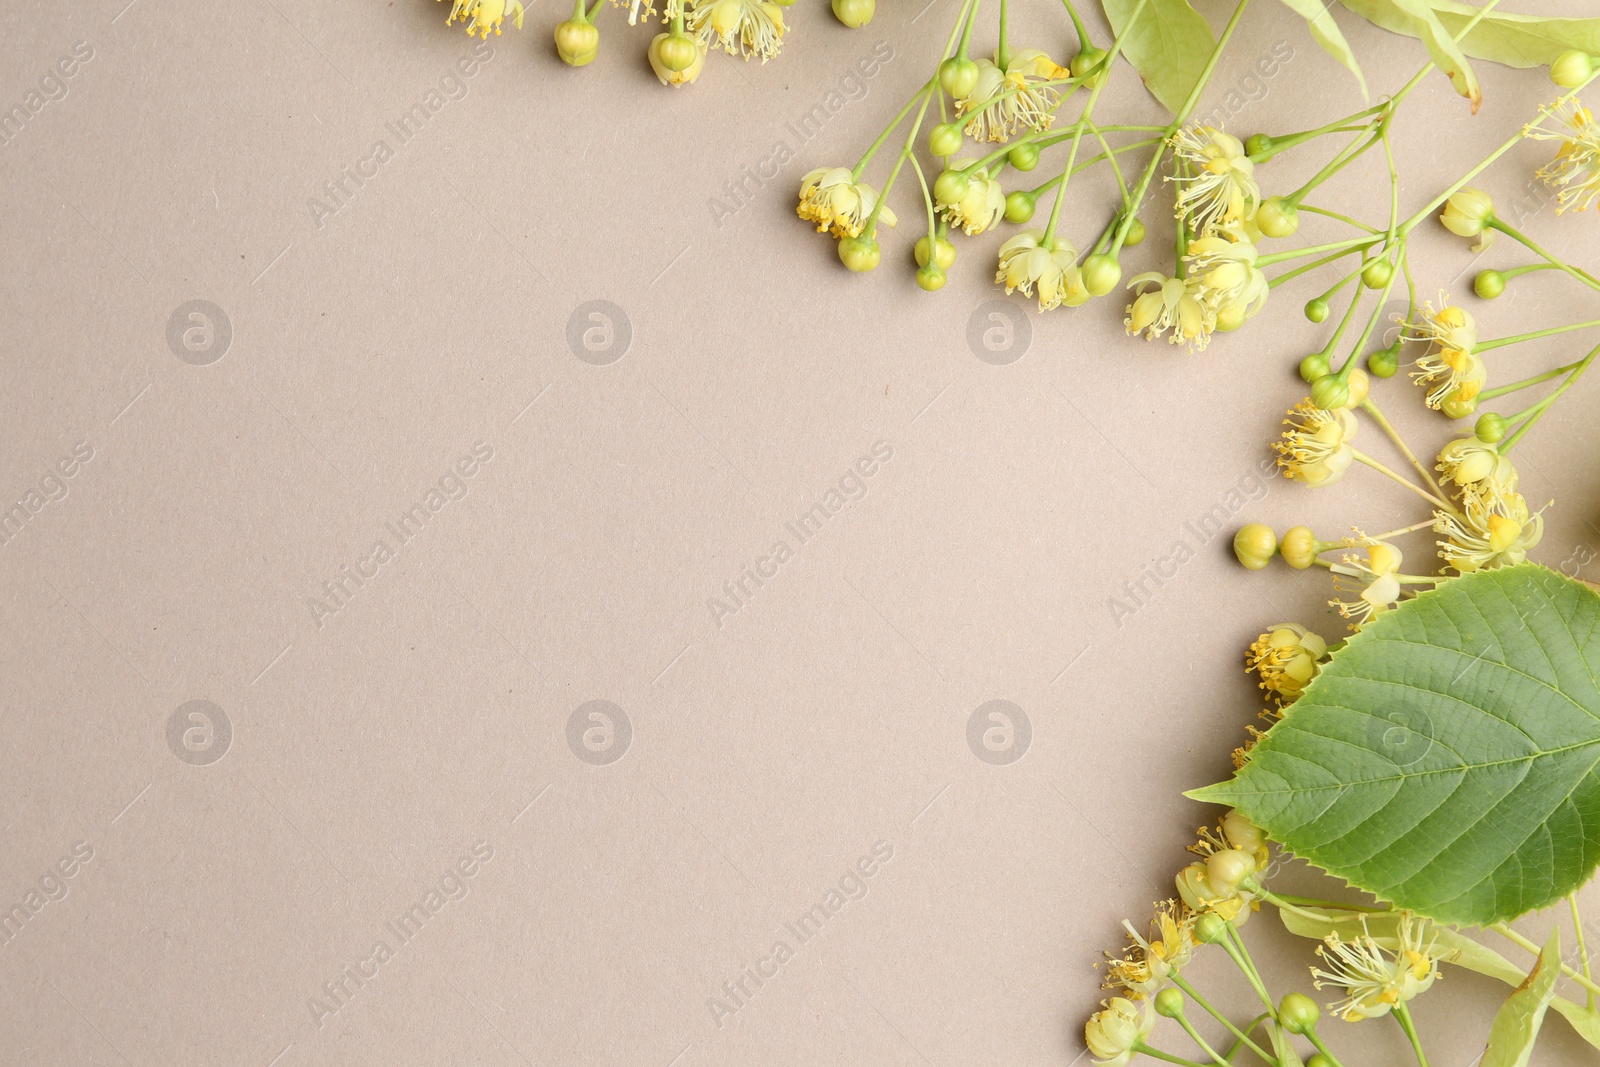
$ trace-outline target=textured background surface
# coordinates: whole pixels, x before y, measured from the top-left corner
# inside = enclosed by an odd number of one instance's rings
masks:
[[[63,57],[93,53],[0,149],[7,269],[0,283],[0,497],[56,496],[0,543],[2,903],[18,904],[65,855],[93,855],[0,951],[0,1061],[24,1064],[882,1064],[1071,1064],[1098,985],[1090,965],[1168,886],[1203,812],[1178,792],[1217,778],[1259,703],[1239,656],[1262,624],[1298,617],[1336,636],[1323,578],[1233,566],[1225,534],[1243,520],[1381,529],[1422,519],[1403,492],[1361,472],[1319,494],[1260,476],[1264,445],[1301,389],[1289,368],[1323,336],[1294,312],[1313,290],[1295,288],[1200,357],[1124,338],[1115,301],[1023,319],[1005,366],[975,357],[968,325],[987,322],[995,235],[967,244],[943,294],[921,294],[905,266],[918,212],[907,188],[878,274],[852,278],[792,211],[801,173],[854,158],[927,72],[956,4],[883,2],[872,26],[852,33],[803,0],[784,56],[765,67],[713,55],[698,86],[662,91],[612,11],[600,60],[579,72],[555,63],[547,30],[566,13],[546,0],[452,81],[472,45],[432,2],[95,0],[71,7],[11,4],[2,17],[0,105],[21,104]],[[1353,85],[1278,5],[1264,4],[1240,34],[1212,92],[1238,132],[1309,128],[1358,107]],[[1399,122],[1406,199],[1419,204],[1555,95],[1541,76],[1483,66],[1488,101],[1475,119],[1435,76]],[[1600,443],[1588,384],[1519,451],[1530,501],[1558,497],[1540,557],[1600,578]],[[1457,973],[1416,1009],[1444,1067],[1469,1067],[1501,987]],[[1478,314],[1486,337],[1594,315],[1593,301],[1538,276]],[[1529,206],[1528,229],[1593,269],[1593,218],[1556,218],[1521,191],[1543,145],[1516,150],[1483,184]],[[1422,52],[1339,12],[1379,93],[1405,81]],[[1419,237],[1420,288],[1466,292],[1471,253],[1430,224]],[[984,762],[968,744],[968,719],[991,699],[1023,709],[1008,763]],[[730,1016],[707,1005],[781,939],[793,956]],[[707,605],[783,539],[791,555],[729,615]],[[1376,157],[1342,177],[1324,202],[1371,211],[1383,177]],[[1058,10],[1042,2],[1016,15],[1018,43],[1068,50]],[[1381,393],[1429,449],[1448,435],[1399,379]],[[1192,556],[1129,613],[1112,602],[1182,543]],[[230,333],[169,345],[169,322],[198,299]],[[802,545],[784,526],[842,484],[850,501]],[[1069,225],[1084,240],[1104,221],[1106,186],[1082,182]],[[804,943],[785,928],[840,886],[854,896]],[[1399,1029],[1371,1022],[1355,1038],[1373,1062],[1400,1062]],[[1125,76],[1102,114],[1155,117],[1154,104]],[[1267,935],[1269,966],[1302,979],[1308,946]],[[1151,205],[1151,240],[1125,259],[1130,274],[1160,262],[1166,207]],[[444,104],[404,141],[388,127],[435,89]],[[788,125],[836,90],[844,102],[808,140]],[[1269,191],[1312,173],[1309,157],[1262,168]],[[1555,1022],[1542,1063],[1588,1062]],[[416,904],[439,907],[408,941],[386,926]],[[1499,382],[1567,348],[1490,361]],[[1245,80],[1255,61],[1286,45],[1293,55],[1269,80]],[[357,166],[371,175],[335,204],[322,189]],[[435,507],[403,537],[390,527],[433,491]],[[841,81],[875,47],[889,56],[869,79]],[[609,743],[584,704],[611,702]],[[1190,525],[1221,507],[1223,535]],[[76,448],[72,478],[42,482]]]

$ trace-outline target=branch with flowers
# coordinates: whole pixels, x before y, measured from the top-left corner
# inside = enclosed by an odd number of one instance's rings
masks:
[[[1007,40],[1007,0],[998,0],[997,46],[989,59],[970,54],[982,0],[965,0],[929,75],[853,167],[818,168],[803,178],[797,214],[834,237],[843,266],[862,273],[880,265],[880,233],[899,221],[887,203],[900,181],[914,174],[926,228],[912,247],[920,287],[938,291],[956,262],[956,237],[1032,223],[1041,199],[1049,214],[1000,244],[994,283],[1035,297],[1040,311],[1081,306],[1120,287],[1122,253],[1145,237],[1138,213],[1161,175],[1176,221],[1171,271],[1140,272],[1127,283],[1126,331],[1199,350],[1261,313],[1273,292],[1301,278],[1337,276],[1303,303],[1306,318],[1331,325],[1323,348],[1297,361],[1309,395],[1289,412],[1275,450],[1284,475],[1311,487],[1333,486],[1355,467],[1404,486],[1424,511],[1396,519],[1392,530],[1336,536],[1250,524],[1237,532],[1234,552],[1246,568],[1284,564],[1333,576],[1333,608],[1354,633],[1331,644],[1304,624],[1274,623],[1250,646],[1246,663],[1268,695],[1267,728],[1251,727],[1234,754],[1235,778],[1188,795],[1228,809],[1214,829],[1202,829],[1170,900],[1158,902],[1148,933],[1128,923],[1126,952],[1111,959],[1105,985],[1115,992],[1088,1021],[1084,1040],[1098,1063],[1121,1066],[1138,1056],[1193,1067],[1255,1061],[1274,1067],[1342,1067],[1340,1026],[1388,1017],[1423,1067],[1428,1044],[1408,1006],[1452,966],[1502,979],[1513,991],[1484,1036],[1486,1067],[1524,1067],[1551,1010],[1600,1049],[1600,998],[1576,897],[1600,856],[1600,598],[1592,588],[1529,561],[1543,534],[1543,510],[1524,498],[1512,453],[1600,356],[1600,281],[1504,220],[1473,182],[1520,142],[1555,142],[1555,157],[1538,171],[1565,216],[1600,201],[1600,126],[1578,97],[1600,74],[1595,46],[1544,53],[1560,97],[1422,207],[1404,212],[1392,132],[1397,115],[1427,76],[1441,70],[1476,110],[1482,93],[1466,56],[1492,50],[1482,33],[1537,21],[1454,4],[1351,0],[1379,24],[1397,8],[1424,13],[1393,27],[1422,38],[1431,59],[1392,96],[1311,130],[1240,137],[1189,120],[1250,3],[1239,0],[1217,38],[1185,21],[1186,0],[1105,0],[1114,38],[1097,47],[1070,0],[1063,0],[1079,49],[1066,66]],[[1482,252],[1498,234],[1521,248],[1523,262],[1479,272],[1473,290],[1481,300],[1539,280],[1572,288],[1590,309],[1570,322],[1485,340],[1466,307],[1418,298],[1409,239],[1432,218]],[[1290,933],[1319,941],[1308,990],[1270,988],[1243,934],[1247,920],[1265,906]],[[1378,404],[1381,382],[1397,375],[1406,355],[1424,407],[1474,426],[1427,450],[1406,441]],[[1379,216],[1364,221],[1316,204],[1317,192],[1369,153],[1381,153],[1387,178]],[[1097,105],[1125,56],[1174,115],[1164,127],[1109,122]],[[1082,249],[1064,233],[1073,176],[1094,165],[1107,169],[1121,193]],[[1256,1004],[1254,1017],[1235,1019],[1189,965],[1201,951],[1225,955]],[[1571,346],[1555,366],[1500,384],[1490,378],[1499,350],[1548,338]],[[1323,869],[1344,884],[1327,899],[1291,895],[1274,875],[1273,848]],[[1196,72],[1164,70],[1147,31],[1154,19],[1163,32],[1204,33],[1206,61]],[[1507,924],[1554,903],[1568,908],[1579,962],[1563,960],[1559,928],[1540,946]],[[1298,188],[1263,191],[1261,179],[1277,156],[1320,152],[1320,167]],[[1359,66],[1320,3],[1296,4],[1323,45],[1360,77]],[[1268,242],[1295,234],[1305,214],[1345,227],[1339,239],[1278,252]],[[1436,564],[1407,568],[1402,541],[1429,530]],[[1355,445],[1363,425],[1394,457],[1378,457]],[[865,177],[891,151],[881,191]],[[1046,182],[1027,177],[1049,159]]]

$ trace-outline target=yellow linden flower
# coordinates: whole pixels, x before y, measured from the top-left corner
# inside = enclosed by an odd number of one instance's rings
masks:
[[[1344,998],[1328,1005],[1328,1009],[1346,1022],[1385,1016],[1398,1004],[1406,1002],[1426,991],[1439,976],[1435,954],[1436,940],[1427,938],[1427,924],[1403,912],[1397,927],[1396,946],[1392,951],[1383,949],[1367,930],[1364,918],[1362,935],[1347,943],[1331,933],[1317,950],[1329,969],[1312,968],[1314,984],[1319,990],[1331,986],[1344,994]]]
[[[1319,662],[1326,653],[1328,645],[1321,637],[1296,624],[1280,622],[1261,635],[1250,647],[1247,657],[1247,670],[1257,673],[1260,678],[1259,687],[1267,691],[1280,706],[1292,703],[1316,675]]]
[[[798,217],[817,223],[817,233],[830,232],[836,237],[854,237],[860,234],[878,201],[878,193],[871,185],[854,181],[854,174],[849,168],[836,167],[815,169],[803,176],[797,209]],[[897,222],[896,215],[885,205],[877,218],[892,228]]]
[[[628,25],[635,25],[642,21],[648,22],[654,14],[654,0],[616,0],[620,5],[628,9]],[[663,23],[683,14],[684,10],[683,0],[667,0],[662,18]]]
[[[1024,50],[1014,54],[1004,69],[985,59],[977,60],[978,78],[971,93],[956,100],[957,115],[972,115],[964,131],[978,141],[1004,142],[1024,128],[1042,131],[1050,128],[1060,95],[1048,83],[1070,78],[1070,71],[1058,65],[1040,50]]]
[[[1151,1004],[1147,1001],[1142,1009],[1132,1001],[1118,996],[1103,1003],[1104,1009],[1092,1016],[1085,1028],[1085,1042],[1098,1067],[1123,1067],[1130,1062],[1137,1049],[1154,1028],[1156,1018]]]
[[[1524,562],[1528,551],[1540,542],[1543,532],[1542,512],[1530,513],[1524,497],[1514,492],[1485,492],[1470,486],[1463,490],[1463,517],[1436,511],[1434,529],[1448,539],[1438,543],[1441,558],[1460,573],[1464,573]]]
[[[960,226],[969,236],[987,231],[997,225],[1004,218],[1005,194],[997,179],[989,176],[985,170],[973,170],[967,173],[967,185],[965,193],[956,202],[940,204],[939,210],[952,226]],[[972,161],[958,160],[947,165],[952,170],[964,170]]]
[[[501,25],[507,14],[511,17],[516,28],[522,29],[524,8],[520,0],[455,0],[447,21],[447,25],[459,19],[467,23],[466,29],[469,35],[477,35],[486,39],[491,32],[497,35],[502,34]]]
[[[1355,435],[1359,425],[1353,412],[1346,408],[1332,411],[1319,408],[1307,398],[1288,412],[1283,424],[1290,427],[1273,446],[1278,455],[1277,461],[1285,476],[1312,486],[1330,485],[1339,481],[1354,460],[1354,451],[1349,442]]]
[[[1543,108],[1540,117],[1524,129],[1524,135],[1535,140],[1552,140],[1560,142],[1555,158],[1536,172],[1536,176],[1558,193],[1558,214],[1570,209],[1587,210],[1600,196],[1600,125],[1588,109],[1570,101],[1558,107]],[[1545,125],[1559,114],[1562,121],[1556,125]]]
[[[1373,617],[1392,607],[1399,599],[1402,589],[1398,576],[1402,562],[1402,553],[1390,544],[1370,539],[1364,539],[1367,555],[1365,560],[1356,555],[1347,555],[1330,568],[1335,575],[1356,578],[1363,583],[1357,601],[1330,601],[1330,606],[1337,608],[1342,616],[1352,620],[1351,629],[1358,629]],[[1344,589],[1336,579],[1336,588]]]
[[[1199,280],[1170,278],[1159,272],[1146,272],[1132,278],[1128,284],[1129,289],[1154,284],[1156,288],[1138,294],[1128,307],[1124,322],[1127,333],[1134,335],[1143,332],[1150,341],[1170,331],[1169,343],[1188,345],[1191,351],[1198,349],[1203,350],[1216,326],[1215,312],[1199,300],[1202,289]]]
[[[662,84],[674,87],[692,83],[697,80],[704,67],[707,50],[706,42],[697,38],[690,39],[696,49],[694,61],[684,70],[673,70],[663,61],[662,49],[672,38],[671,33],[663,32],[654,37],[647,51],[647,57],[652,69]],[[802,209],[801,218],[808,217]],[[889,214],[886,208],[885,214]]]
[[[1049,310],[1064,303],[1068,306],[1078,306],[1086,302],[1090,295],[1083,282],[1081,271],[1077,264],[1077,252],[1070,242],[1057,238],[1054,249],[1048,250],[1042,247],[1043,231],[1027,230],[1007,240],[999,248],[999,266],[995,278],[996,284],[1003,283],[1008,294],[1016,290],[1032,295],[1036,285],[1040,311]]]
[[[1501,455],[1495,445],[1485,443],[1474,436],[1451,441],[1439,453],[1436,468],[1449,481],[1460,487],[1474,486],[1494,492],[1513,492],[1517,487],[1519,476],[1509,457]]]
[[[709,45],[713,38],[721,49],[731,55],[758,56],[763,62],[779,54],[785,29],[781,7],[770,0],[697,0],[689,13],[689,29]]]
[[[1125,919],[1123,923],[1131,943],[1123,958],[1112,958],[1104,988],[1124,988],[1132,1000],[1139,1000],[1152,995],[1165,985],[1171,976],[1181,970],[1192,958],[1195,948],[1193,929],[1196,916],[1184,905],[1170,900],[1157,906],[1151,925],[1151,937],[1148,941]]]
[[[1441,294],[1441,307],[1436,313],[1431,302],[1424,304],[1419,322],[1403,324],[1406,339],[1428,342],[1430,350],[1415,362],[1417,370],[1411,375],[1415,383],[1430,388],[1425,402],[1430,408],[1439,409],[1447,403],[1463,403],[1475,400],[1485,384],[1487,373],[1483,360],[1471,351],[1477,340],[1477,330],[1474,318],[1462,308],[1445,304],[1446,297]]]
[[[1260,190],[1253,176],[1253,164],[1239,139],[1215,127],[1195,125],[1182,130],[1171,139],[1179,172],[1169,180],[1177,181],[1182,188],[1177,198],[1177,216],[1186,220],[1197,234],[1205,235],[1217,227],[1242,220],[1253,215],[1260,201]]]
[[[1255,265],[1258,253],[1254,243],[1242,237],[1207,236],[1191,241],[1185,254],[1186,274],[1200,282],[1199,300],[1214,313],[1218,329],[1234,329],[1262,309],[1269,293],[1268,278]]]
[[[1472,315],[1460,307],[1447,304],[1448,297],[1441,292],[1440,297],[1441,308],[1436,312],[1431,301],[1425,303],[1421,311],[1421,321],[1414,323],[1403,323],[1405,339],[1425,342],[1440,350],[1452,349],[1469,350],[1475,346],[1478,338],[1476,324]]]

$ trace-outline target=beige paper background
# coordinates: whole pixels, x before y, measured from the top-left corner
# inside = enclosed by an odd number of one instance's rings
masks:
[[[1114,301],[1033,317],[1021,357],[1001,367],[976,358],[966,334],[989,313],[994,237],[968,242],[943,294],[921,294],[905,265],[919,214],[906,186],[878,274],[853,278],[792,213],[800,174],[853,158],[926,74],[955,6],[884,3],[871,27],[851,33],[802,0],[784,56],[766,67],[713,56],[698,86],[662,91],[642,61],[645,36],[607,12],[601,58],[582,72],[555,63],[547,33],[566,12],[543,0],[458,84],[444,81],[473,47],[433,3],[95,1],[6,9],[0,104],[10,108],[81,41],[94,54],[0,150],[5,219],[0,497],[19,501],[79,445],[93,455],[0,550],[4,751],[0,902],[15,905],[82,842],[92,857],[0,952],[0,1062],[22,1064],[882,1064],[1072,1064],[1098,990],[1092,964],[1168,887],[1203,812],[1178,793],[1218,777],[1258,704],[1239,657],[1261,625],[1295,617],[1336,635],[1324,580],[1279,569],[1249,575],[1186,524],[1221,506],[1229,520],[1380,528],[1424,517],[1364,471],[1323,493],[1256,476],[1281,410],[1302,394],[1291,364],[1325,335],[1293,311],[1314,290],[1293,288],[1247,328],[1194,357],[1124,338]],[[1238,132],[1308,128],[1355,108],[1354,86],[1284,9],[1263,3],[1239,35],[1212,93]],[[1434,76],[1398,123],[1407,201],[1420,203],[1554,95],[1540,75],[1482,66],[1487,102],[1477,118]],[[1539,556],[1553,566],[1600,550],[1589,382],[1519,452],[1529,499],[1557,498]],[[1471,1065],[1502,987],[1456,972],[1416,1007],[1441,1067]],[[878,445],[866,488],[718,625],[706,605]],[[1590,316],[1593,301],[1539,275],[1477,311],[1486,336]],[[992,766],[967,746],[968,717],[991,699],[1015,702],[1032,726],[1023,758]],[[168,346],[168,319],[193,299],[216,304],[232,329],[221,359],[193,366]],[[622,759],[595,766],[568,746],[568,718],[592,699],[620,707],[631,731]],[[1405,82],[1422,51],[1338,12],[1379,94]],[[1416,243],[1421,288],[1465,293],[1473,261],[1464,244],[1428,226]],[[566,339],[580,305],[598,299],[631,337],[609,366],[578,360]],[[804,944],[785,930],[877,846],[865,890]],[[795,953],[735,1014],[717,1020],[706,1004],[783,938]],[[232,737],[193,735],[205,766],[178,759],[167,725],[193,699],[222,709]],[[1135,614],[1115,621],[1108,601],[1182,541],[1195,553]],[[1593,220],[1538,210],[1526,224],[1552,247],[1593,268]],[[382,540],[400,549],[320,624],[307,603]],[[394,153],[319,226],[306,204],[383,139]],[[387,927],[461,862],[472,871],[409,942]],[[1399,1030],[1374,1022],[1341,1036],[1356,1063],[1403,1062]],[[1015,13],[1018,42],[1066,50],[1060,14],[1043,3]],[[1543,146],[1525,146],[1483,180],[1504,205],[1519,197]],[[1367,158],[1324,201],[1371,213],[1382,160]],[[1381,393],[1432,448],[1448,435],[1399,379]],[[1270,934],[1260,950],[1281,980],[1303,980],[1308,946]],[[384,125],[452,84],[465,86],[402,145]],[[1107,186],[1082,183],[1069,226],[1083,240],[1102,223]],[[386,527],[444,480],[445,502],[405,544]],[[1592,1063],[1594,1054],[1553,1021],[1538,1064]],[[393,956],[335,1001],[323,990],[382,940]],[[1127,77],[1103,105],[1134,122],[1158,111]],[[1165,209],[1151,205],[1151,240],[1124,260],[1130,273],[1160,263]],[[790,128],[833,88],[845,101],[809,141]],[[1288,189],[1315,169],[1309,156],[1262,168],[1268,189]],[[1568,348],[1492,359],[1502,382]],[[1294,53],[1267,81],[1246,81],[1252,64],[1285,43]],[[891,54],[868,80],[841,81],[875,46]],[[744,179],[744,204],[717,212],[707,198]]]

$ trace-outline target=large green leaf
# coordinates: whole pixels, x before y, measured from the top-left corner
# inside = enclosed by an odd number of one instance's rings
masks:
[[[1198,81],[1215,46],[1215,39],[1208,23],[1186,0],[1143,0],[1144,7],[1123,39],[1122,53],[1138,72],[1151,92],[1170,112],[1177,113]],[[1113,33],[1121,37],[1141,0],[1101,0]]]
[[[1363,74],[1351,48],[1329,11],[1329,5],[1323,0],[1282,0],[1288,7],[1306,19],[1313,38],[1326,52],[1340,62],[1355,76],[1364,98],[1369,94]]]
[[[1492,1025],[1486,1051],[1480,1062],[1480,1067],[1528,1067],[1531,1055],[1561,972],[1560,929],[1553,928],[1548,940],[1526,981],[1516,989],[1498,1011]]]
[[[1487,925],[1550,904],[1588,880],[1600,859],[1600,597],[1588,587],[1537,565],[1525,564],[1457,577],[1381,615],[1352,637],[1251,753],[1250,761],[1232,780],[1189,793],[1196,799],[1236,807],[1292,852],[1382,899],[1439,921]]]
[[[1600,17],[1569,18],[1523,15],[1496,11],[1489,14],[1460,41],[1461,49],[1469,56],[1521,68],[1547,65],[1564,51],[1574,49],[1600,55]],[[1341,0],[1346,7],[1385,29],[1417,37],[1412,22],[1388,0]],[[1458,36],[1477,12],[1477,8],[1450,0],[1432,0],[1430,5],[1444,28],[1452,37]]]

